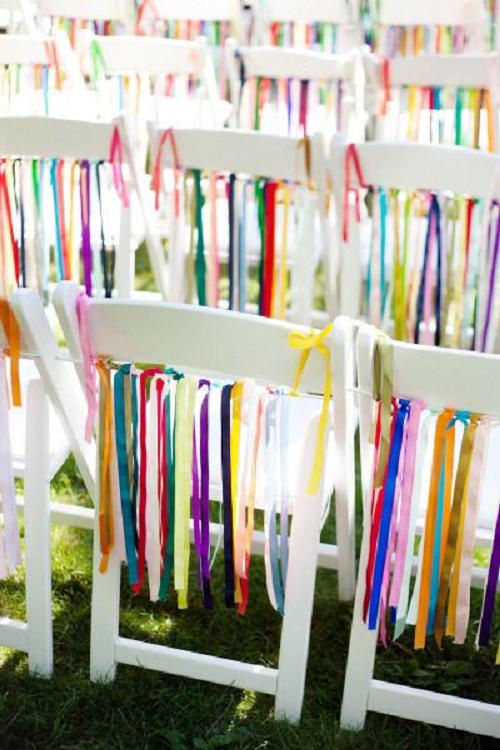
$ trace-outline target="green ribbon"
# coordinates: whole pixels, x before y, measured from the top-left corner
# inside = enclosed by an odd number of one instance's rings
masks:
[[[202,215],[202,210],[204,202],[201,187],[201,173],[199,169],[193,170],[195,197],[195,220],[197,232],[197,241],[195,261],[195,273],[197,292],[199,304],[204,306],[207,304],[206,291],[206,271],[205,250],[204,233]]]

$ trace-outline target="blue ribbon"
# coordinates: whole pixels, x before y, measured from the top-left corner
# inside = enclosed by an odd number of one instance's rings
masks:
[[[127,560],[129,584],[135,584],[139,581],[135,538],[135,514],[133,510],[131,493],[127,450],[126,431],[128,427],[125,417],[125,376],[130,377],[131,364],[124,364],[116,373],[114,379],[114,403],[115,425],[115,438],[118,466],[120,495],[125,546]]]
[[[384,491],[382,512],[377,549],[373,578],[373,583],[370,597],[368,625],[369,630],[376,630],[379,612],[381,591],[386,561],[395,494],[396,485],[405,421],[409,413],[410,401],[401,399],[399,404],[394,434],[391,444],[386,481]]]

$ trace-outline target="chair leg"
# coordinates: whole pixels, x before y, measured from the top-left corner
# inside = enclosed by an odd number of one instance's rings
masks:
[[[364,585],[364,573],[368,557],[369,535],[368,530],[365,529],[360,559],[353,617],[345,677],[340,723],[342,728],[360,730],[364,727],[366,717],[370,685],[373,674],[378,633],[378,629],[370,632],[362,620],[362,610],[365,586]]]
[[[297,495],[292,522],[285,599],[285,611],[282,627],[275,709],[275,718],[299,723],[303,701],[309,646],[310,629],[313,607],[321,521],[321,508],[322,486],[315,497],[307,496],[304,490]],[[315,448],[316,440],[317,420],[313,420],[306,442],[306,447],[311,454],[311,447]],[[304,479],[308,480],[308,468],[304,473]],[[302,462],[306,465],[311,462]]]
[[[100,552],[99,525],[99,512],[96,506],[94,530],[93,567],[93,577],[91,607],[90,664],[90,679],[94,682],[114,680],[116,671],[115,650],[115,644],[119,629],[120,583],[120,576],[121,564],[115,547],[110,554],[107,571],[103,573],[99,572]]]
[[[48,477],[49,455],[48,402],[41,380],[31,380],[28,387],[27,402],[25,494],[26,585],[26,602],[28,633],[28,659],[30,672],[45,677],[50,677],[53,670],[53,646],[51,592],[50,523],[50,481]]]

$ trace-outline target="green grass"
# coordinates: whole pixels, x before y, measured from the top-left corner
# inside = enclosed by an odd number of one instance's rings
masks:
[[[377,748],[494,748],[496,743],[485,738],[370,714],[364,732],[356,734],[339,731],[339,716],[352,607],[338,604],[336,573],[318,571],[303,717],[299,728],[272,719],[273,700],[269,697],[120,665],[114,684],[93,686],[88,679],[91,578],[91,536],[88,532],[58,527],[52,529],[53,595],[55,670],[53,679],[47,681],[28,676],[26,657],[19,652],[0,649],[0,749],[57,748],[145,750],[156,748],[211,750],[219,747],[246,750],[270,749]],[[248,614],[242,619],[222,605],[223,573],[219,560],[214,573],[217,604],[213,614],[203,611],[192,579],[190,609],[180,613],[173,604],[151,605],[144,594],[133,598],[122,580],[121,635],[273,666],[277,664],[280,620],[267,601],[262,560],[254,558],[251,571],[251,598]],[[401,643],[379,651],[376,673],[377,677],[493,702],[500,702],[500,670],[494,667],[494,648],[476,653],[470,641],[464,649],[447,643],[442,653],[430,646],[418,654],[412,650],[410,633]],[[52,485],[59,500],[89,502],[73,461],[69,460]],[[0,586],[0,613],[14,617],[24,617],[23,571]],[[478,620],[480,595],[473,596],[473,621]],[[330,540],[334,534],[331,523],[324,536]]]

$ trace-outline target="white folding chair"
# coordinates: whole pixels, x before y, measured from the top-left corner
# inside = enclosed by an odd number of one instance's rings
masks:
[[[143,124],[151,120],[171,126],[222,127],[230,116],[231,105],[218,97],[213,65],[206,38],[202,37],[192,41],[139,36],[120,35],[95,37],[87,36],[88,45],[98,44],[102,57],[104,70],[97,83],[99,97],[96,112],[100,118],[107,119],[116,115],[121,109],[121,94],[113,84],[113,77],[128,75],[141,77],[137,99],[126,106],[131,117],[138,116]],[[164,92],[167,76],[172,76],[176,82],[175,94],[166,96]],[[198,84],[194,95],[189,95],[188,84],[190,80]],[[153,87],[156,93],[151,93]]]
[[[40,379],[31,379],[25,397],[26,442],[25,449],[26,469],[24,474],[25,576],[26,604],[26,621],[0,616],[0,646],[26,651],[28,658],[29,673],[46,678],[52,676],[53,666],[52,610],[51,605],[51,578],[49,500],[47,477],[47,469],[49,461],[49,433],[47,399]],[[7,398],[4,381],[2,387],[2,398]],[[8,471],[8,467],[4,466],[2,472]]]
[[[335,322],[333,337],[336,355],[333,365],[334,381],[338,383],[341,397],[334,410],[334,424],[332,454],[336,456],[333,477],[328,474],[327,481],[333,480],[335,488],[335,506],[337,539],[342,539],[342,544],[321,543],[319,548],[318,567],[338,570],[339,596],[340,601],[351,601],[354,595],[355,577],[354,573],[355,559],[355,521],[354,517],[355,495],[354,470],[354,434],[356,427],[355,411],[353,398],[354,348],[357,325],[347,318],[338,318]],[[54,306],[83,390],[85,384],[82,363],[82,355],[76,313],[76,297],[79,289],[70,282],[62,282],[57,285],[54,295]],[[210,498],[216,500],[222,500],[221,475],[212,471],[210,482]],[[264,554],[264,538],[261,532],[255,531],[252,549],[259,554]],[[293,458],[296,454],[296,466],[299,466],[300,440],[294,443],[291,464],[295,463]],[[310,405],[306,405],[305,411],[298,410],[296,417],[304,420],[310,416]],[[219,533],[219,524],[211,524],[211,536],[215,542]],[[210,462],[216,464],[216,454]],[[348,397],[341,385],[346,386]],[[291,468],[292,475],[296,470],[295,466]]]
[[[489,200],[498,197],[498,159],[495,155],[480,151],[461,147],[407,143],[390,143],[370,142],[356,145],[365,185],[409,191],[415,190],[444,191]],[[339,270],[334,282],[339,284],[331,293],[338,302],[338,312],[360,318],[363,266],[361,228],[356,219],[352,204],[352,190],[346,197],[346,189],[358,190],[359,182],[354,169],[350,169],[352,181],[350,185],[346,185],[345,161],[347,145],[335,138],[332,142],[330,163],[337,220],[338,243],[340,254],[338,260],[331,260],[331,266]],[[493,350],[497,322],[496,313],[494,313],[486,350]],[[345,198],[349,208],[347,241],[344,241],[342,230]],[[479,310],[483,305],[485,300],[479,300]]]
[[[474,89],[488,92],[493,113],[493,134],[488,133],[488,127],[484,121],[486,136],[481,137],[482,145],[493,151],[498,140],[498,113],[500,84],[500,58],[498,53],[480,53],[411,55],[394,58],[388,61],[376,55],[364,55],[367,109],[375,118],[375,139],[387,140],[410,137],[425,141],[431,137],[434,142],[439,142],[443,131],[443,142],[454,143],[454,116],[449,103],[450,95],[454,96],[457,89]],[[445,102],[440,105],[439,121],[432,127],[428,110],[421,113],[417,127],[410,127],[408,112],[404,110],[403,90],[408,87],[444,89]],[[389,65],[389,93],[396,99],[386,103],[386,113],[377,112],[380,98],[387,95],[384,89],[384,65]],[[410,133],[415,128],[415,134]]]
[[[131,143],[126,117],[121,117],[112,122],[101,123],[46,117],[0,117],[0,152],[3,157],[70,159],[86,159],[92,161],[109,160],[110,148],[114,128],[118,127],[122,146],[124,165],[124,180],[127,180],[131,199],[139,202],[141,215],[145,218],[147,246],[152,247],[154,242],[148,229],[150,225],[147,200],[144,196],[144,185]],[[116,287],[118,295],[122,297],[129,297],[134,286],[133,263],[134,259],[131,217],[131,207],[125,208],[121,201],[118,221],[116,261]],[[158,289],[165,291],[165,283],[162,276],[163,267],[158,256],[151,252],[151,260]]]
[[[255,26],[257,37],[257,43],[269,43],[269,26],[277,23],[290,25],[290,30],[285,46],[306,47],[307,43],[305,28],[307,24],[323,23],[330,24],[338,27],[340,31],[340,39],[336,51],[347,51],[359,43],[360,38],[358,22],[359,14],[358,0],[311,0],[307,3],[300,0],[288,0],[284,3],[279,0],[256,0],[255,7],[256,19]]]
[[[302,80],[318,88],[313,99],[318,100],[309,115],[309,132],[322,132],[329,137],[340,126],[343,132],[357,140],[363,136],[363,75],[361,59],[358,54],[333,54],[310,50],[303,50],[265,45],[237,48],[235,40],[229,40],[228,45],[231,52],[229,69],[233,107],[240,127],[251,127],[255,106],[255,92],[250,90],[250,82],[259,79],[289,81],[299,85]],[[270,104],[262,114],[260,129],[266,132],[286,134],[288,130],[287,106],[284,100],[281,104]],[[326,106],[319,103],[319,87],[325,84],[342,86],[342,96],[338,98],[340,111],[331,110]],[[294,125],[293,133],[298,126]]]
[[[483,0],[423,0],[417,3],[403,3],[398,0],[380,0],[377,23],[377,33],[380,37],[377,47],[380,52],[385,48],[385,35],[390,27],[462,27],[466,33],[466,43],[468,51],[488,50],[487,36],[488,36],[486,4]],[[495,17],[494,24],[499,19]]]
[[[315,501],[304,497],[301,478],[294,494],[294,512],[291,535],[285,611],[278,670],[127,639],[119,635],[120,558],[116,550],[111,554],[107,574],[99,574],[99,531],[95,526],[94,586],[92,604],[91,647],[91,676],[92,680],[113,679],[117,663],[125,663],[276,695],[276,716],[298,722],[301,710],[316,565],[323,561],[329,567],[339,566],[340,597],[351,596],[354,577],[354,531],[353,464],[350,449],[354,442],[346,437],[352,414],[341,405],[334,413],[334,449],[340,448],[336,473],[337,533],[340,544],[335,549],[319,543],[322,508],[321,498],[329,493],[324,483]],[[104,301],[92,300],[89,319],[91,346],[94,353],[105,352],[116,360],[168,361],[193,372],[252,377],[260,381],[289,382],[297,360],[286,342],[291,325],[226,312],[160,303]],[[340,322],[326,342],[332,352],[334,381],[350,386],[352,366],[352,327],[349,321]],[[71,346],[77,347],[74,317],[74,306],[78,288],[64,282],[58,289],[58,306],[71,333],[67,338]],[[323,363],[312,362],[303,385],[304,392],[322,393],[324,380]],[[316,421],[312,418],[300,466],[306,474],[313,450]],[[262,553],[263,539],[256,533],[252,549]],[[170,332],[160,341],[156,333],[159,329]],[[215,538],[219,528],[213,523],[210,534]],[[349,510],[345,504],[349,496],[353,506]],[[258,349],[261,356],[256,360],[253,353]]]
[[[0,36],[0,66],[20,65],[21,69],[30,68],[34,70],[35,66],[51,67],[54,63],[53,56],[60,71],[68,79],[61,92],[51,88],[45,93],[41,90],[36,90],[30,85],[25,85],[21,72],[21,90],[5,100],[4,114],[21,116],[49,114],[53,116],[58,115],[62,117],[78,117],[81,113],[81,97],[85,95],[86,87],[76,59],[65,34],[56,31],[55,36],[10,34]]]
[[[311,174],[307,173],[305,143],[297,138],[226,129],[221,131],[211,130],[175,129],[174,137],[180,168],[239,174],[292,182],[304,188],[304,220],[292,262],[291,307],[291,318],[305,324],[311,320],[314,270],[320,256],[328,261],[326,250],[327,240],[323,214],[326,186],[324,167],[323,144],[321,137],[311,139]],[[169,274],[170,282],[169,301],[185,302],[185,246],[182,234],[171,244],[169,254]],[[311,238],[314,234],[314,219],[316,211],[320,218],[320,248],[317,254],[311,246]],[[174,153],[167,142],[161,153],[161,163],[168,169],[174,168]],[[152,125],[150,132],[153,154],[157,153],[161,135]],[[306,189],[310,183],[316,185],[316,192]],[[172,227],[169,237],[175,235]]]
[[[370,442],[370,430],[373,418],[373,350],[377,331],[369,326],[362,326],[358,334],[358,382],[360,393],[360,448],[363,482],[364,528],[341,716],[341,727],[361,730],[369,711],[500,737],[500,706],[410,687],[406,685],[373,679],[378,630],[368,630],[362,620],[365,574],[370,542],[370,514],[371,492],[370,481],[373,459],[373,446]],[[446,407],[465,409],[495,417],[500,416],[500,402],[494,389],[483,387],[495,380],[500,370],[500,359],[493,356],[392,342],[394,394],[423,401],[430,409],[441,410]],[[498,483],[496,470],[499,442],[497,435],[490,440],[495,450],[488,468],[475,540],[478,545],[491,545],[498,508]],[[483,588],[488,570],[475,567],[471,585]]]

